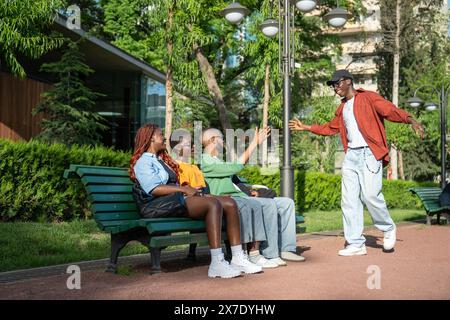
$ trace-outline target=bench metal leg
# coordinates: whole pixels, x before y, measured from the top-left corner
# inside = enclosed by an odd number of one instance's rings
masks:
[[[426,224],[430,226],[431,226],[432,216],[432,215],[427,214],[426,220]]]
[[[196,253],[197,243],[191,243],[189,247],[189,252],[187,258],[189,260],[195,261],[196,259]]]
[[[117,273],[117,263],[119,254],[121,250],[125,247],[127,243],[133,240],[138,241],[147,247],[149,246],[150,237],[146,229],[142,228],[137,229],[131,229],[125,232],[115,234],[111,234],[111,252],[110,263],[105,271],[108,272]]]
[[[111,251],[110,262],[105,272],[117,273],[117,262],[119,254],[123,247],[130,241],[127,235],[125,234],[111,234]]]
[[[161,264],[160,266],[161,260],[161,248],[150,247],[151,258],[152,268],[152,273],[160,273],[161,271]]]

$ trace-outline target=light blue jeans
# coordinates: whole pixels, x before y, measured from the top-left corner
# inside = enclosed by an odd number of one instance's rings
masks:
[[[349,246],[358,247],[362,247],[366,240],[363,234],[364,223],[363,206],[364,202],[370,214],[375,227],[384,232],[390,231],[394,229],[395,225],[389,214],[385,200],[382,192],[382,160],[377,160],[369,148],[357,149],[351,149],[349,148],[345,156],[342,169],[342,191],[341,206],[343,214],[343,222],[345,238]]]
[[[260,249],[263,256],[269,259],[279,257],[281,252],[287,251],[296,252],[296,239],[295,204],[292,199],[285,197],[266,198],[252,197],[250,199],[259,203],[262,205],[263,217],[267,240],[261,243]]]

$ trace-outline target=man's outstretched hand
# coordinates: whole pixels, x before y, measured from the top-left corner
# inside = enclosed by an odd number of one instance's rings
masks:
[[[417,135],[419,135],[422,140],[424,139],[424,129],[423,125],[418,122],[412,118],[411,117],[409,118],[410,124],[411,124],[413,129]]]
[[[299,119],[295,118],[289,121],[289,128],[292,130],[296,131],[300,131],[309,130],[310,128],[310,126],[303,124]]]

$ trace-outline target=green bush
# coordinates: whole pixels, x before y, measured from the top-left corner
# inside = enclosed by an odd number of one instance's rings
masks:
[[[74,146],[70,148],[59,144],[49,145],[35,141],[27,142],[14,142],[7,140],[0,140],[0,213],[2,221],[20,220],[25,221],[59,221],[90,217],[89,204],[83,185],[77,179],[63,179],[63,173],[71,163],[92,165],[125,167],[129,164],[130,154],[103,147]]]
[[[337,175],[296,170],[295,173],[295,187],[294,194],[297,206],[299,210],[304,211],[311,209],[326,210],[340,209],[341,193],[341,176]],[[427,182],[420,183],[412,181],[391,181],[383,180],[383,194],[387,202],[388,208],[405,209],[422,208],[420,200],[409,192],[408,188],[419,186],[436,186],[435,184]],[[272,175],[261,175],[258,168],[254,166],[248,166],[239,174],[253,184],[260,184],[265,185],[273,189],[279,194],[280,182],[280,177],[279,173]]]
[[[103,147],[94,147],[78,146],[68,147],[58,144],[49,145],[35,141],[27,142],[15,142],[0,139],[0,215],[2,221],[69,221],[75,218],[90,218],[91,214],[86,193],[80,181],[76,179],[64,179],[63,174],[70,164],[81,164],[103,166],[128,167],[131,154]],[[295,171],[295,199],[299,210],[303,211],[311,209],[326,210],[340,209],[340,184],[341,178],[337,175]],[[420,201],[408,192],[408,188],[419,185],[424,186],[435,185],[431,183],[420,183],[409,181],[383,181],[383,192],[389,208],[407,209],[421,208]],[[261,175],[257,167],[247,166],[240,174],[254,184],[263,184],[279,192],[280,182],[280,174],[268,175]]]

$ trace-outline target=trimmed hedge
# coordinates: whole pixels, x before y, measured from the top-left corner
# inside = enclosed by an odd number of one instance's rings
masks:
[[[337,175],[312,172],[307,172],[299,170],[295,170],[295,186],[294,195],[298,209],[302,211],[306,211],[310,209],[327,210],[331,210],[340,209],[341,193],[341,176]],[[404,209],[423,208],[420,200],[409,192],[408,188],[419,186],[436,186],[436,184],[428,182],[424,182],[404,181],[400,180],[394,181],[383,180],[383,194],[387,202],[388,208]],[[239,174],[253,184],[260,184],[265,185],[275,190],[279,195],[280,181],[280,177],[279,173],[272,175],[261,175],[258,167],[252,166],[248,166]]]
[[[0,213],[2,221],[11,221],[15,220],[28,221],[58,221],[71,220],[75,218],[89,218],[91,214],[89,210],[89,204],[83,185],[76,179],[63,179],[63,173],[72,163],[92,165],[125,167],[129,165],[130,154],[103,147],[74,146],[70,148],[60,144],[49,145],[35,141],[27,142],[15,142],[8,140],[0,140]]]
[[[132,154],[103,147],[94,147],[78,146],[68,147],[58,144],[49,145],[35,141],[27,142],[15,142],[0,139],[0,216],[2,221],[67,221],[76,218],[90,218],[89,202],[83,186],[78,179],[63,179],[63,173],[72,163],[102,166],[127,167]],[[301,211],[312,209],[331,210],[340,209],[340,176],[336,175],[295,171],[295,197],[297,205]],[[397,208],[401,209],[422,207],[418,198],[411,195],[407,190],[411,187],[420,185],[427,186],[436,185],[432,183],[420,183],[409,181],[384,181],[383,191],[389,208]],[[263,184],[279,192],[280,181],[279,174],[269,175],[261,175],[257,167],[248,166],[239,174],[255,184]]]

